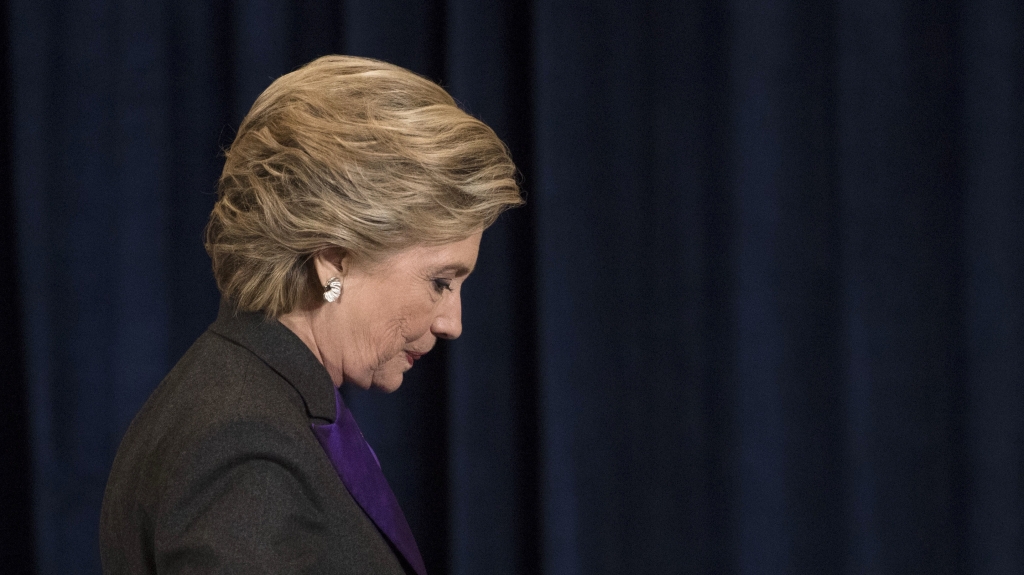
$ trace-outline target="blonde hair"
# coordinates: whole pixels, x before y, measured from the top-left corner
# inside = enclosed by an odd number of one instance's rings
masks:
[[[371,59],[327,55],[275,80],[258,98],[241,125],[229,150],[206,232],[206,247],[221,294],[241,310],[262,311],[273,318],[293,310],[318,284],[309,263],[313,254],[332,246],[374,261],[416,244],[440,244],[461,240],[491,225],[503,210],[523,204],[515,177],[515,168],[505,146],[488,126],[459,109],[452,97],[436,84],[403,68]]]

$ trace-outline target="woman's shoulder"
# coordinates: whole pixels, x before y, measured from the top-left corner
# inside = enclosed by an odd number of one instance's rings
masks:
[[[103,549],[113,562],[123,555],[142,565],[146,550],[132,548],[140,530],[158,539],[157,547],[184,556],[196,540],[228,557],[241,557],[244,549],[256,556],[274,549],[264,539],[273,542],[299,536],[286,531],[298,514],[312,531],[300,534],[311,541],[324,541],[324,560],[332,560],[339,534],[350,534],[354,528],[374,536],[372,529],[359,527],[367,522],[346,492],[314,435],[301,396],[283,377],[250,351],[208,331],[195,342],[155,391],[124,437],[108,483],[101,526]],[[236,537],[241,525],[251,532],[249,539]],[[261,543],[251,552],[251,543]]]
[[[208,330],[187,351],[153,392],[136,419],[154,431],[173,432],[177,435],[192,435],[201,430],[232,423],[259,424],[275,427],[308,429],[309,422],[302,397],[281,375],[249,350]]]
[[[289,468],[326,469],[321,449],[312,432],[302,398],[286,380],[249,351],[208,331],[195,342],[157,387],[129,426],[116,455],[108,484],[108,497],[126,493],[150,493],[136,502],[152,510],[168,487],[202,477],[226,465],[252,460],[276,461]]]

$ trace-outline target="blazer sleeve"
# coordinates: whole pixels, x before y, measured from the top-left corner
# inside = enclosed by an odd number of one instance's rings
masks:
[[[153,554],[157,574],[219,573],[260,574],[323,572],[325,554],[332,551],[320,486],[315,484],[311,463],[317,456],[309,442],[266,422],[231,422],[200,433],[194,440],[186,442],[170,472],[161,482],[159,501],[153,523]]]

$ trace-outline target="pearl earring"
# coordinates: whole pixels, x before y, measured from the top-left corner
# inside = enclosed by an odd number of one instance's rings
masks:
[[[326,302],[331,303],[335,302],[339,298],[341,293],[342,283],[340,279],[332,276],[324,287],[323,297]]]

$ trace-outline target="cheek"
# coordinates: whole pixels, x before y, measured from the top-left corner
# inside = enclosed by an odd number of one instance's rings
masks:
[[[412,342],[420,339],[429,331],[433,318],[433,306],[421,306],[411,307],[404,309],[401,318],[397,321],[401,335],[405,342]]]
[[[381,370],[400,350],[400,342],[396,342],[397,332],[393,324],[383,323],[375,325],[371,324],[354,339],[354,343],[346,353],[350,366],[345,367],[353,372],[368,369],[372,372]]]

